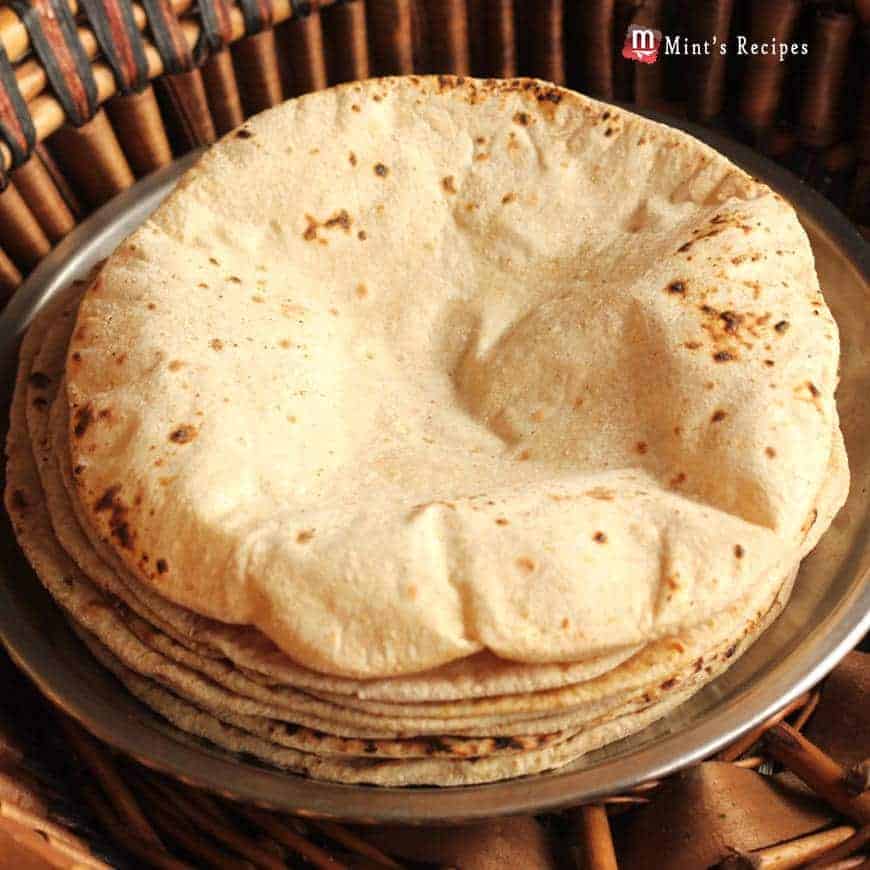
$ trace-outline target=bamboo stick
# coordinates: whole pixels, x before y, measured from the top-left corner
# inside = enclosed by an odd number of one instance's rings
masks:
[[[278,48],[283,71],[286,93],[293,96],[325,88],[328,84],[323,32],[320,15],[311,14],[307,17],[296,21],[292,20],[281,26],[278,31]]]
[[[162,842],[148,821],[132,793],[120,776],[106,753],[92,738],[61,714],[57,718],[67,739],[82,760],[96,777],[110,800],[118,817],[141,838],[151,843],[158,849],[163,849]]]
[[[365,5],[361,2],[343,4],[331,7],[328,12],[323,14],[328,58],[329,78],[332,83],[367,79],[370,75],[370,70],[366,24]]]
[[[13,180],[17,189],[27,204],[50,242],[54,244],[75,227],[75,218],[53,180],[51,175],[38,154],[34,155],[13,173]]]
[[[51,244],[30,209],[21,196],[15,184],[11,181],[0,195],[0,245],[21,270],[29,272],[50,250]]]
[[[804,693],[781,710],[728,746],[716,756],[716,760],[726,762],[732,762],[739,758],[764,736],[765,732],[771,727],[780,722],[796,710],[805,706],[810,699],[809,693]]]
[[[720,863],[720,870],[794,870],[819,857],[826,856],[835,847],[849,840],[856,830],[849,826],[841,826],[762,849],[733,855]]]
[[[80,127],[62,126],[55,133],[49,145],[55,158],[67,176],[92,207],[99,206],[133,184],[135,180],[132,171],[104,110],[100,109],[90,121]]]
[[[250,808],[239,807],[239,813],[250,822],[266,831],[271,837],[303,858],[319,870],[347,870],[346,866],[331,856],[327,852],[293,831],[283,822],[278,818],[264,811]]]
[[[34,150],[34,156],[38,158],[53,182],[56,189],[77,221],[84,212],[82,206],[63,173],[57,165],[44,143],[38,143]]]
[[[311,819],[309,824],[323,832],[333,840],[355,853],[373,862],[380,867],[390,868],[390,870],[401,870],[401,865],[392,859],[383,852],[349,830],[333,822],[325,820]]]
[[[585,863],[580,865],[587,870],[618,870],[610,827],[605,808],[599,804],[583,805],[571,813],[572,825],[575,832],[575,839],[579,841],[578,851],[582,854]]]
[[[816,15],[814,28],[801,100],[799,127],[799,138],[805,144],[814,148],[824,148],[834,143],[837,139],[839,123],[838,111],[849,52],[851,37],[855,29],[854,15],[834,11]]]
[[[232,52],[238,85],[245,111],[249,115],[257,113],[280,103],[283,98],[283,90],[277,56],[275,30],[267,29],[245,39],[233,46]]]
[[[172,152],[152,86],[149,84],[142,92],[117,95],[106,103],[106,109],[120,143],[135,175],[142,176],[172,162]]]
[[[471,68],[468,25],[468,12],[465,0],[425,0],[424,6],[427,26],[428,63],[427,71],[435,73],[449,73],[459,75],[469,75]]]
[[[209,108],[200,70],[193,69],[186,72],[165,76],[158,80],[157,86],[168,102],[171,113],[169,124],[173,126],[182,143],[183,151],[214,142],[217,136]]]
[[[772,126],[781,98],[786,66],[776,55],[758,55],[747,57],[741,91],[738,112],[743,123],[756,134]],[[774,37],[781,43],[789,42],[801,9],[801,0],[755,0],[751,3],[750,30],[750,39],[755,42],[767,41]]]
[[[708,54],[693,59],[693,73],[690,80],[688,107],[690,118],[708,122],[720,114],[723,106],[725,90],[725,75],[727,56],[719,52],[719,46],[727,42],[731,24],[734,0],[707,0],[691,4],[689,19],[689,39],[702,43],[708,40],[713,44],[713,50]]]
[[[766,753],[785,766],[801,779],[814,791],[838,811],[862,824],[870,824],[870,792],[855,796],[849,794],[845,784],[846,772],[844,768],[787,724],[780,723],[769,730],[764,739]]]
[[[870,824],[854,832],[851,836],[840,843],[834,848],[806,866],[805,870],[818,870],[831,864],[849,858],[857,851],[864,848],[870,841]]]
[[[367,0],[367,28],[371,42],[376,75],[396,75],[409,74],[414,72],[412,12],[412,0]]]
[[[218,135],[223,135],[241,124],[245,117],[234,69],[230,50],[226,48],[208,58],[201,70],[202,79],[214,125]]]
[[[613,63],[614,21],[615,11],[614,0],[588,0],[575,8],[573,22],[575,44],[582,45],[584,50],[576,55],[577,76],[581,87],[592,95],[606,100],[613,99],[614,91]]]
[[[183,795],[178,791],[154,777],[149,777],[148,783],[153,801],[162,802],[165,808],[174,810],[174,817],[177,824],[193,823],[207,839],[216,844],[221,843],[257,866],[269,870],[284,870],[284,862],[250,838],[218,816],[205,795],[199,794],[194,800],[190,799],[192,792],[188,791]]]
[[[531,9],[527,20],[528,36],[528,67],[536,76],[561,85],[566,83],[566,76],[563,37],[564,0],[545,0]]]
[[[181,846],[191,859],[195,860],[195,867],[218,867],[222,870],[251,870],[252,864],[248,861],[231,855],[223,848],[213,843],[211,838],[204,837],[188,822],[181,821],[155,797],[148,802],[149,816],[166,839],[171,840]]]
[[[5,304],[22,281],[23,277],[20,271],[0,247],[0,304]]]

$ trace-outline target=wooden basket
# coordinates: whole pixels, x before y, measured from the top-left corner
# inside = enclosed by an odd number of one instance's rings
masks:
[[[140,0],[9,0],[0,7],[0,163],[5,188],[0,195],[0,291],[7,299],[30,269],[89,211],[191,147],[209,143],[254,113],[295,95],[336,83],[375,75],[433,72],[495,76],[536,75],[606,99],[632,102],[728,129],[781,161],[835,201],[864,228],[870,220],[870,2],[801,0],[364,0]],[[658,64],[638,64],[620,56],[626,30],[631,24],[659,29],[668,37]],[[738,36],[753,42],[798,46],[786,56],[740,53]],[[710,53],[693,55],[693,48],[707,44]]]
[[[870,235],[870,2],[863,0],[310,0],[8,0],[0,8],[0,301],[8,299],[28,272],[87,214],[145,175],[194,147],[212,142],[250,115],[303,92],[375,75],[435,72],[504,77],[532,74],[602,98],[636,104],[722,128],[787,166],[834,201]],[[222,866],[396,867],[397,861],[362,835],[331,824],[298,820],[229,805],[113,756],[40,700],[6,660],[1,660],[0,687],[19,720],[24,710],[27,738],[4,736],[0,717],[0,835],[23,841],[53,866]],[[852,771],[850,792],[843,769],[799,735],[819,696],[810,693],[719,756],[726,762],[754,769],[774,759],[793,771],[851,822],[753,856],[734,856],[735,866],[796,867],[821,854],[840,861],[867,843],[870,812],[866,767]],[[658,783],[563,816],[559,822],[589,868],[616,868],[608,817],[653,800]],[[656,64],[635,63],[620,55],[630,24],[660,30],[669,37]],[[739,53],[738,35],[752,42],[799,46],[787,55]],[[712,47],[693,55],[693,45]]]

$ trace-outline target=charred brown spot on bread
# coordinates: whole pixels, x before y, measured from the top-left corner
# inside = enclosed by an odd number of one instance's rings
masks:
[[[333,228],[338,227],[342,229],[346,232],[350,232],[350,227],[352,223],[352,219],[346,209],[341,209],[325,221],[324,226],[328,228]]]
[[[106,421],[112,419],[112,412],[110,408],[102,408],[98,413],[98,419]]]
[[[516,562],[518,568],[525,573],[532,573],[535,569],[535,563],[531,558],[525,556],[517,558]]]
[[[711,418],[711,422],[716,423],[720,422],[725,419],[727,415],[724,410],[719,409],[714,412]]]
[[[76,351],[71,354],[71,360],[75,363],[81,363],[82,359],[81,352]]]
[[[781,335],[786,333],[790,327],[789,322],[785,320],[781,320],[774,325],[774,330]]]
[[[818,517],[818,510],[814,508],[810,512],[806,520],[801,528],[801,532],[805,535],[809,532],[815,523]]]
[[[734,643],[725,651],[724,658],[729,660],[736,653],[738,644]]]
[[[51,383],[51,378],[45,373],[37,371],[33,371],[28,377],[28,383],[32,386],[38,389],[46,389]]]
[[[514,123],[519,125],[525,127],[529,126],[531,122],[531,118],[529,114],[525,112],[518,112],[514,114],[513,119]]]
[[[223,342],[218,338],[213,338],[209,344],[212,349],[216,351],[220,351],[223,350],[224,346]]]
[[[640,441],[635,446],[636,451],[640,454],[645,454],[648,450],[648,446],[646,442]]]
[[[94,508],[98,513],[113,509],[116,498],[121,489],[120,485],[113,485],[105,490],[99,499],[94,503]]]
[[[237,130],[234,137],[241,139],[248,139],[253,138],[254,134],[248,128],[242,127]]]
[[[75,437],[79,438],[83,437],[92,422],[94,418],[92,405],[90,403],[78,409],[74,415],[74,425],[73,432]]]
[[[195,438],[198,433],[197,428],[190,424],[181,424],[171,431],[169,436],[169,440],[177,444],[184,444],[188,443]]]
[[[505,526],[509,525],[509,521],[506,518],[502,517],[498,517],[495,521],[496,524],[501,526]]]
[[[313,241],[317,239],[317,231],[319,226],[319,222],[315,218],[306,213],[305,217],[307,225],[305,230],[303,233],[303,239],[307,241]]]
[[[155,565],[156,569],[159,574],[164,574],[168,572],[169,568],[167,561],[163,558],[157,558]]]
[[[602,531],[596,531],[592,536],[594,541],[599,544],[603,544],[607,542],[607,535]]]
[[[812,396],[815,398],[819,397],[821,394],[819,390],[813,382],[807,381],[807,388]]]
[[[455,180],[453,175],[442,177],[442,187],[447,193],[451,194],[455,194],[457,191],[455,185]]]
[[[663,682],[660,686],[661,689],[665,691],[669,690],[677,685],[678,679],[675,677],[671,677]]]
[[[743,318],[732,311],[722,311],[719,316],[724,325],[723,327],[725,331],[730,334],[734,334],[737,332],[742,319]]]
[[[365,284],[361,283],[357,285],[355,292],[358,298],[363,299],[368,295],[368,290]]]
[[[308,542],[314,538],[315,534],[315,529],[305,529],[298,532],[296,539],[297,543],[303,544]]]
[[[110,534],[118,540],[122,547],[129,550],[133,550],[134,536],[127,519],[128,509],[120,497],[121,487],[119,483],[107,488],[93,506],[96,513],[109,513],[109,522]]]
[[[28,501],[24,493],[21,489],[13,489],[11,495],[11,502],[13,507],[19,511],[23,511],[27,509],[29,505]]]
[[[765,448],[765,454],[770,458],[775,458],[777,454],[776,455],[776,451],[773,447],[769,446]]]
[[[685,282],[681,281],[672,281],[667,287],[667,291],[671,294],[684,295],[686,291],[686,287]]]
[[[745,554],[744,548],[739,544],[735,544],[734,550],[734,554],[737,559],[742,559]]]
[[[186,364],[182,361],[177,359],[171,361],[168,365],[168,369],[174,372],[179,371]]]
[[[389,169],[384,163],[379,162],[374,165],[374,172],[378,177],[385,178],[389,173]]]
[[[367,238],[367,234],[365,230],[360,230],[357,234],[357,238],[361,241],[365,241]]]
[[[513,192],[509,192],[503,196],[501,201],[503,205],[506,205],[517,201],[517,194]]]
[[[674,487],[682,485],[687,480],[687,476],[684,472],[680,472],[671,478],[670,482],[670,486]]]
[[[733,361],[735,358],[734,354],[730,351],[725,350],[721,350],[713,353],[713,358],[715,362],[726,362]]]
[[[585,495],[591,498],[604,501],[612,501],[615,497],[615,492],[604,487],[594,487],[594,488],[586,492]]]
[[[349,154],[349,161],[352,166],[357,166],[358,162],[356,155],[352,150]]]

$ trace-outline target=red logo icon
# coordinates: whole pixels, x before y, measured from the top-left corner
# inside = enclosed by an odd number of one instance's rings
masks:
[[[630,24],[627,31],[625,41],[622,51],[622,57],[642,63],[652,64],[656,62],[662,38],[661,31]]]

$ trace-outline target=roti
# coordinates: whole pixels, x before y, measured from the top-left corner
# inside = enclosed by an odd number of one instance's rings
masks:
[[[820,294],[807,238],[788,203],[691,137],[542,82],[411,77],[354,84],[305,96],[254,118],[208,153],[155,215],[113,255],[82,301],[67,360],[68,436],[78,514],[135,582],[173,603],[224,624],[252,626],[303,669],[360,681],[419,673],[484,653],[526,665],[584,661],[670,636],[725,611],[796,564],[836,440],[837,330]]]

